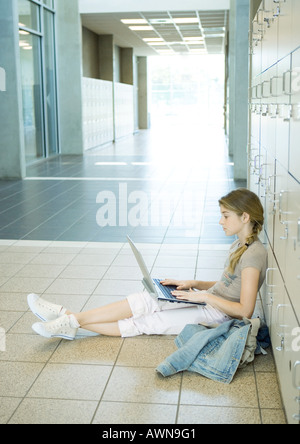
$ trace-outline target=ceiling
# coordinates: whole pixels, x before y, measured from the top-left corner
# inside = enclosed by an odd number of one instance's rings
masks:
[[[229,10],[207,10],[203,11],[193,10],[187,10],[185,11],[170,11],[118,13],[91,13],[81,14],[83,26],[99,35],[108,34],[113,34],[116,45],[122,47],[133,47],[135,55],[140,56],[162,55],[171,54],[222,54],[226,43],[228,24]],[[125,24],[122,20],[126,20]],[[142,31],[139,27],[143,27]]]

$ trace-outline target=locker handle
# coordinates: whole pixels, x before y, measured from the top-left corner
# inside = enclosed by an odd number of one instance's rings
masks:
[[[298,244],[300,245],[300,217],[298,220],[298,224],[297,237]]]
[[[269,273],[272,271],[277,271],[277,268],[268,268],[266,272],[266,283],[267,287],[271,288],[275,288],[276,286],[277,285],[270,284],[269,281]]]
[[[280,352],[282,352],[284,349],[284,341],[285,339],[283,335],[282,334],[278,334],[278,335],[281,339],[281,343],[279,347],[276,347],[276,350]]]
[[[291,93],[291,80],[292,72],[293,71],[290,70],[286,71],[283,75],[283,90],[284,94],[289,96],[293,95]],[[287,81],[286,77],[289,73],[290,75],[290,81],[289,90],[287,93]]]
[[[269,178],[264,178],[263,175],[263,167],[270,165],[265,163],[261,165],[260,170],[260,180],[263,181],[268,181]]]
[[[300,386],[299,384],[298,386],[297,379],[297,367],[300,366],[300,361],[296,361],[298,362],[295,362],[293,370],[293,384],[296,390],[300,390]],[[299,383],[300,384],[300,380]]]
[[[278,306],[277,304],[276,312],[275,321],[275,325],[278,325],[279,316],[279,312],[281,308],[285,308],[289,306],[286,304],[279,304]],[[282,327],[284,327],[284,325],[279,325]],[[280,333],[279,336],[281,336]]]
[[[276,309],[275,318],[275,328],[277,331],[277,326],[283,328],[287,327],[284,325],[279,325],[279,312],[281,308],[285,308],[289,306],[286,304],[278,304]],[[284,333],[277,333],[277,336],[281,338],[281,345],[278,347],[276,347],[276,350],[280,352],[284,350],[285,337]]]
[[[270,86],[271,96],[273,97],[277,97],[279,96],[277,92],[277,87],[276,89],[276,93],[274,93],[274,86],[273,84],[274,80],[277,80],[281,78],[278,76],[273,76],[270,80]]]
[[[270,84],[270,81],[264,81],[262,84],[262,98],[269,98],[270,93],[268,92],[266,96],[265,92],[265,86],[266,84]],[[270,88],[269,86],[269,90],[270,92]]]
[[[288,193],[288,191],[286,191],[282,190],[279,194],[279,220],[281,224],[286,225],[287,223],[287,221],[283,221],[282,219],[282,215],[286,215],[289,213],[282,210],[282,203],[283,195]]]
[[[259,170],[259,167],[257,165],[258,159],[263,156],[259,154],[255,156],[254,159],[254,168],[255,170]]]
[[[276,18],[280,16],[281,11],[280,6],[277,6],[276,10],[277,11],[273,13],[273,17]],[[277,1],[273,0],[275,4],[276,3],[279,3],[279,0]]]

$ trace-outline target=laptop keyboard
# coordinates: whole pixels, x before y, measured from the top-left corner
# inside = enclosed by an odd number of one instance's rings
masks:
[[[170,293],[178,288],[175,286],[168,286],[166,287],[159,283],[162,282],[158,279],[153,279],[153,282],[158,286],[160,290],[166,298],[172,301],[176,300],[176,298]]]

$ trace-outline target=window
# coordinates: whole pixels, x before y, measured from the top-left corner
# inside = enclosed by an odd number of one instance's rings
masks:
[[[21,68],[21,75],[23,106],[24,134],[25,141],[26,163],[30,164],[41,158],[46,158],[59,152],[58,144],[57,101],[55,46],[55,13],[53,0],[18,0],[19,14],[19,37]]]

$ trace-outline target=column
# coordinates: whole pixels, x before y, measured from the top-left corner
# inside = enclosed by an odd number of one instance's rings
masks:
[[[248,134],[248,109],[249,65],[249,31],[250,15],[249,0],[231,0],[230,21],[229,52],[229,62],[230,66],[229,79],[229,103],[230,107],[229,130],[229,153],[233,156],[234,164],[234,176],[235,180],[247,180],[247,156]]]
[[[0,149],[0,179],[20,179],[24,178],[26,173],[23,128],[22,103],[21,81],[20,68],[19,45],[18,22],[18,5],[17,0],[0,1],[0,39],[1,43],[0,66],[0,75],[1,79],[0,90],[0,132],[1,136]]]
[[[150,125],[149,119],[148,96],[148,84],[147,61],[147,57],[138,57],[138,91],[139,125],[139,129],[149,129]]]
[[[82,62],[81,58],[82,50],[81,27],[81,21],[79,11],[78,0],[64,0],[56,2],[57,14],[56,26],[57,48],[58,91],[59,122],[60,144],[61,154],[72,155],[78,155],[83,154],[82,107]]]
[[[114,42],[113,35],[99,35],[99,65],[100,79],[108,81],[114,81]]]

